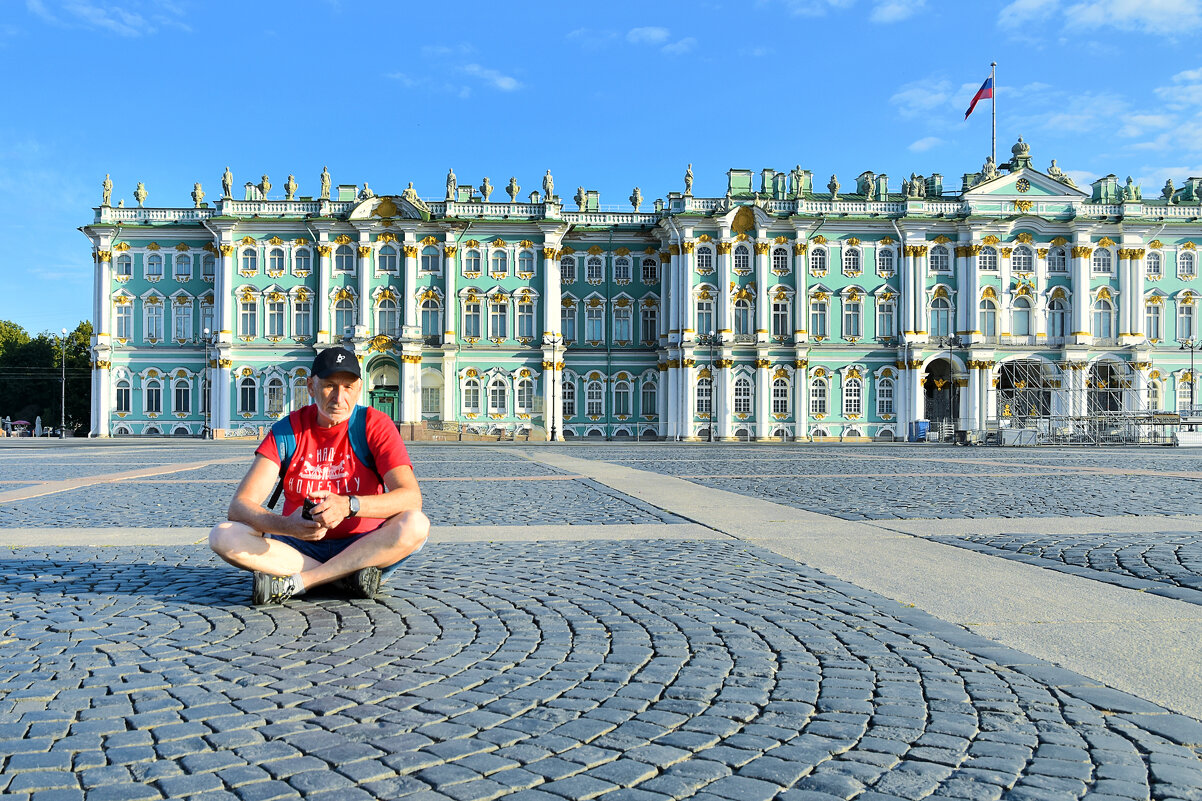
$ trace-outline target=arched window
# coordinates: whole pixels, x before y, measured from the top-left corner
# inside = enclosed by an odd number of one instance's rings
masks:
[[[1110,273],[1112,269],[1112,254],[1108,249],[1099,247],[1093,251],[1092,262],[1092,268],[1094,273]]]
[[[818,276],[825,275],[827,271],[827,250],[823,247],[815,247],[810,252],[810,270],[812,274]]]
[[[355,324],[355,306],[353,301],[349,298],[345,298],[337,301],[334,305],[334,331],[332,332],[335,336],[339,336],[350,333],[353,329]]]
[[[1183,278],[1193,278],[1196,274],[1196,262],[1194,253],[1188,251],[1178,252],[1177,264],[1178,262],[1178,275]]]
[[[284,384],[282,380],[278,378],[273,378],[268,381],[266,388],[266,408],[268,416],[277,417],[281,416],[284,411]]]
[[[115,406],[116,413],[129,413],[131,410],[131,386],[129,381],[122,379],[117,382],[115,388],[116,393]]]
[[[275,273],[283,273],[285,269],[285,255],[283,250],[279,248],[274,248],[269,251],[268,258],[268,271]]]
[[[789,260],[790,260],[788,248],[778,247],[773,250],[772,255],[772,269],[778,275],[784,275],[790,272]]]
[[[714,323],[713,301],[708,299],[700,299],[696,301],[696,329],[699,333],[710,334],[716,331]]]
[[[894,272],[894,252],[892,248],[882,247],[877,250],[877,269],[879,274],[884,277],[892,276]]]
[[[993,246],[983,246],[978,256],[978,269],[985,271],[996,271],[998,268],[998,251]]]
[[[810,384],[810,413],[812,416],[821,415],[826,415],[828,411],[828,385],[824,378],[814,378]]]
[[[845,298],[843,302],[843,338],[860,338],[863,334],[862,311],[862,302],[859,300],[851,300]]]
[[[625,381],[619,381],[614,385],[613,408],[613,414],[621,416],[629,416],[631,413],[631,385]]]
[[[420,270],[424,273],[434,273],[438,272],[440,267],[439,252],[437,247],[428,245],[422,249],[420,263]]]
[[[1162,274],[1162,264],[1163,262],[1161,253],[1153,251],[1148,253],[1146,257],[1146,275],[1149,277],[1160,277]]]
[[[734,412],[737,414],[750,414],[752,407],[752,385],[749,379],[742,376],[735,380],[734,389]]]
[[[163,273],[163,257],[159,254],[155,253],[148,256],[146,266],[146,273],[147,277],[162,277]]]
[[[508,272],[508,265],[507,252],[502,249],[494,249],[491,254],[491,265],[490,270],[493,275],[502,275]]]
[[[862,414],[862,383],[860,379],[852,378],[845,381],[843,390],[844,412],[844,416],[858,416]]]
[[[192,267],[192,261],[190,256],[184,253],[177,253],[173,259],[173,265],[175,278],[182,281],[190,279]]]
[[[251,377],[243,377],[239,383],[239,406],[238,411],[242,414],[255,414],[257,410],[257,386],[255,380]]]
[[[508,397],[507,386],[503,381],[495,380],[489,385],[489,415],[506,415],[508,412]]]
[[[252,273],[257,272],[257,251],[252,248],[248,248],[241,251],[241,272],[246,273]]]
[[[1093,323],[1093,336],[1105,339],[1113,338],[1114,334],[1113,317],[1113,306],[1109,301],[1100,297],[1094,304]]]
[[[308,391],[306,378],[303,376],[297,376],[292,383],[292,393],[290,411],[297,411],[310,402],[310,397]]]
[[[293,257],[294,265],[294,271],[299,274],[303,273],[307,273],[311,271],[311,255],[309,249],[300,249],[295,252]]]
[[[947,336],[950,332],[950,321],[951,305],[947,298],[937,297],[932,300],[930,310],[930,333],[934,336]]]
[[[528,250],[522,250],[518,255],[518,272],[528,274],[534,272],[534,255],[532,251]]]
[[[824,338],[828,335],[827,316],[827,304],[826,300],[818,298],[812,298],[810,302],[810,328],[809,332],[812,337],[819,337]]]
[[[1196,300],[1191,296],[1186,296],[1178,301],[1177,328],[1177,341],[1192,340],[1196,335],[1195,316]]]
[[[473,273],[477,274],[481,272],[481,256],[480,251],[474,249],[470,249],[465,252],[463,260],[463,269],[465,273]]]
[[[348,245],[343,245],[336,247],[334,269],[337,272],[352,272],[354,268],[354,250]]]
[[[428,338],[433,337],[437,338],[441,336],[441,311],[439,303],[436,299],[430,298],[423,301],[421,305],[421,327],[423,337]]]
[[[474,378],[469,378],[464,382],[463,395],[463,409],[465,413],[479,414],[481,408],[480,385],[478,380]]]
[[[377,308],[377,334],[383,335],[395,338],[399,335],[398,318],[398,307],[395,300],[384,298],[379,301]]]
[[[1014,300],[1012,308],[1012,333],[1017,336],[1030,336],[1032,333],[1031,316],[1031,307],[1029,301],[1023,297],[1019,297]]]
[[[632,337],[632,329],[631,306],[616,306],[614,310],[614,338],[616,342],[623,343],[627,343],[631,341]]]
[[[377,271],[395,273],[398,269],[398,257],[397,250],[390,245],[386,245],[380,248],[377,257]]]
[[[600,381],[590,381],[586,387],[586,414],[591,417],[601,416],[604,412],[604,401],[603,388]]]
[[[884,378],[878,381],[876,385],[877,395],[877,413],[878,417],[882,417],[894,414],[894,379]]]
[[[734,307],[734,332],[736,336],[751,336],[754,332],[752,321],[752,305],[749,299],[743,298],[735,300]]]
[[[576,259],[572,256],[565,256],[560,261],[561,283],[572,283],[576,281]]]
[[[861,271],[861,253],[859,249],[854,247],[845,247],[843,250],[843,272],[847,275],[859,275]]]
[[[1062,338],[1068,336],[1069,316],[1069,311],[1067,303],[1063,300],[1057,299],[1050,302],[1048,312],[1049,336],[1052,337]]]
[[[144,386],[144,404],[143,411],[146,413],[153,413],[157,414],[162,412],[162,383],[156,379],[149,379]]]
[[[695,416],[702,418],[708,418],[712,413],[712,380],[709,378],[700,378],[697,382],[695,398]]]
[[[533,397],[534,385],[532,380],[527,378],[523,378],[518,380],[516,384],[515,401],[515,410],[517,413],[528,414],[533,410]]]
[[[645,416],[654,416],[658,414],[657,401],[657,386],[652,380],[644,380],[641,389],[641,406],[640,413]]]
[[[1049,272],[1060,273],[1067,272],[1067,261],[1065,249],[1062,247],[1052,247],[1048,253],[1048,266]]]
[[[981,299],[979,306],[979,310],[981,333],[987,337],[997,337],[997,309],[995,303],[989,299]]]
[[[713,271],[713,251],[707,247],[700,247],[696,249],[696,268],[699,273],[705,274]]]
[[[1013,271],[1018,272],[1033,272],[1033,253],[1031,249],[1023,244],[1014,248],[1011,257],[1011,266]]]
[[[642,261],[642,282],[649,285],[658,283],[659,279],[658,274],[658,265],[655,259],[651,258],[644,258]],[[700,266],[701,253],[703,250],[708,254],[711,252],[707,249],[703,248],[697,250],[699,265]]]
[[[931,248],[929,259],[931,271],[945,273],[950,271],[950,255],[947,247],[942,245],[936,245]]]
[[[600,283],[603,279],[603,260],[598,256],[590,256],[586,262],[586,280],[591,283]]]
[[[1159,411],[1163,409],[1163,405],[1162,390],[1160,382],[1151,379],[1147,386],[1147,409],[1154,411]]]
[[[741,243],[735,246],[733,253],[734,268],[736,272],[747,272],[751,270],[750,259],[750,248],[745,244]]]
[[[191,413],[191,383],[186,379],[180,378],[175,381],[173,385],[173,406],[172,411],[179,413]]]
[[[1152,341],[1158,341],[1163,339],[1163,332],[1161,310],[1161,304],[1150,302],[1145,304],[1145,332],[1148,339]]]
[[[132,257],[127,254],[121,254],[116,261],[115,275],[119,276],[128,277],[132,275]]]
[[[772,413],[775,415],[789,415],[789,382],[784,378],[777,378],[773,380],[771,389],[772,395]]]
[[[1177,380],[1177,410],[1180,415],[1191,415],[1195,406],[1194,399],[1194,393],[1192,377],[1186,378],[1183,373]]]
[[[622,256],[615,259],[614,264],[614,278],[618,281],[631,281],[631,263],[628,257]]]
[[[572,380],[564,378],[561,391],[562,399],[562,413],[565,419],[571,418],[576,415],[576,391],[575,384]]]

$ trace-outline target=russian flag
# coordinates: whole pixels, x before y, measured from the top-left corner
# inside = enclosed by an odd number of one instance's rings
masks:
[[[993,77],[987,78],[973,98],[965,114],[965,121],[970,116],[978,102],[983,99],[993,99]]]

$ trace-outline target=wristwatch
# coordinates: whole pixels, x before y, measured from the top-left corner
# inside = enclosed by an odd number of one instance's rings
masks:
[[[349,510],[348,517],[355,517],[359,514],[360,506],[360,499],[356,496],[348,496]]]

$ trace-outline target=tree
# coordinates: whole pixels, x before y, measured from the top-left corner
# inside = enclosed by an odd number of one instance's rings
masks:
[[[44,425],[58,427],[63,391],[63,345],[61,336],[47,331],[31,339],[23,327],[9,321],[0,321],[0,416],[33,421],[40,416]],[[91,322],[83,321],[66,338],[66,405],[67,423],[70,428],[87,430],[90,424],[91,366]]]

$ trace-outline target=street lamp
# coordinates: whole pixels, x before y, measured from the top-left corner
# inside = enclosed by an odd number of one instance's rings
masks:
[[[546,338],[546,342],[552,348],[550,398],[546,412],[549,418],[550,442],[556,442],[556,427],[555,410],[557,405],[556,400],[556,378],[557,374],[556,365],[560,347],[564,344],[564,337],[560,334],[551,334]]]
[[[210,426],[211,412],[211,402],[213,382],[213,377],[210,366],[209,353],[211,338],[210,328],[205,327],[203,331],[204,351],[204,368],[207,379],[207,386],[202,388],[202,401],[205,411],[205,418],[202,433],[202,439],[207,439],[211,437],[212,431]]]
[[[67,330],[64,326],[61,330],[60,342],[62,357],[61,390],[60,412],[61,410],[59,439],[65,438],[65,354]]]
[[[1190,354],[1190,416],[1194,415],[1194,410],[1196,406],[1196,382],[1194,364],[1194,352],[1202,346],[1202,341],[1199,341],[1195,336],[1191,336],[1178,341],[1180,350],[1189,350]],[[1182,411],[1179,408],[1178,413]]]
[[[710,416],[708,428],[708,442],[712,443],[714,439],[714,426],[716,422],[715,404],[716,392],[716,380],[714,374],[714,352],[716,341],[715,331],[711,330],[707,333],[698,335],[698,343],[702,345],[708,345],[710,353],[709,364],[711,374],[710,379]]]

